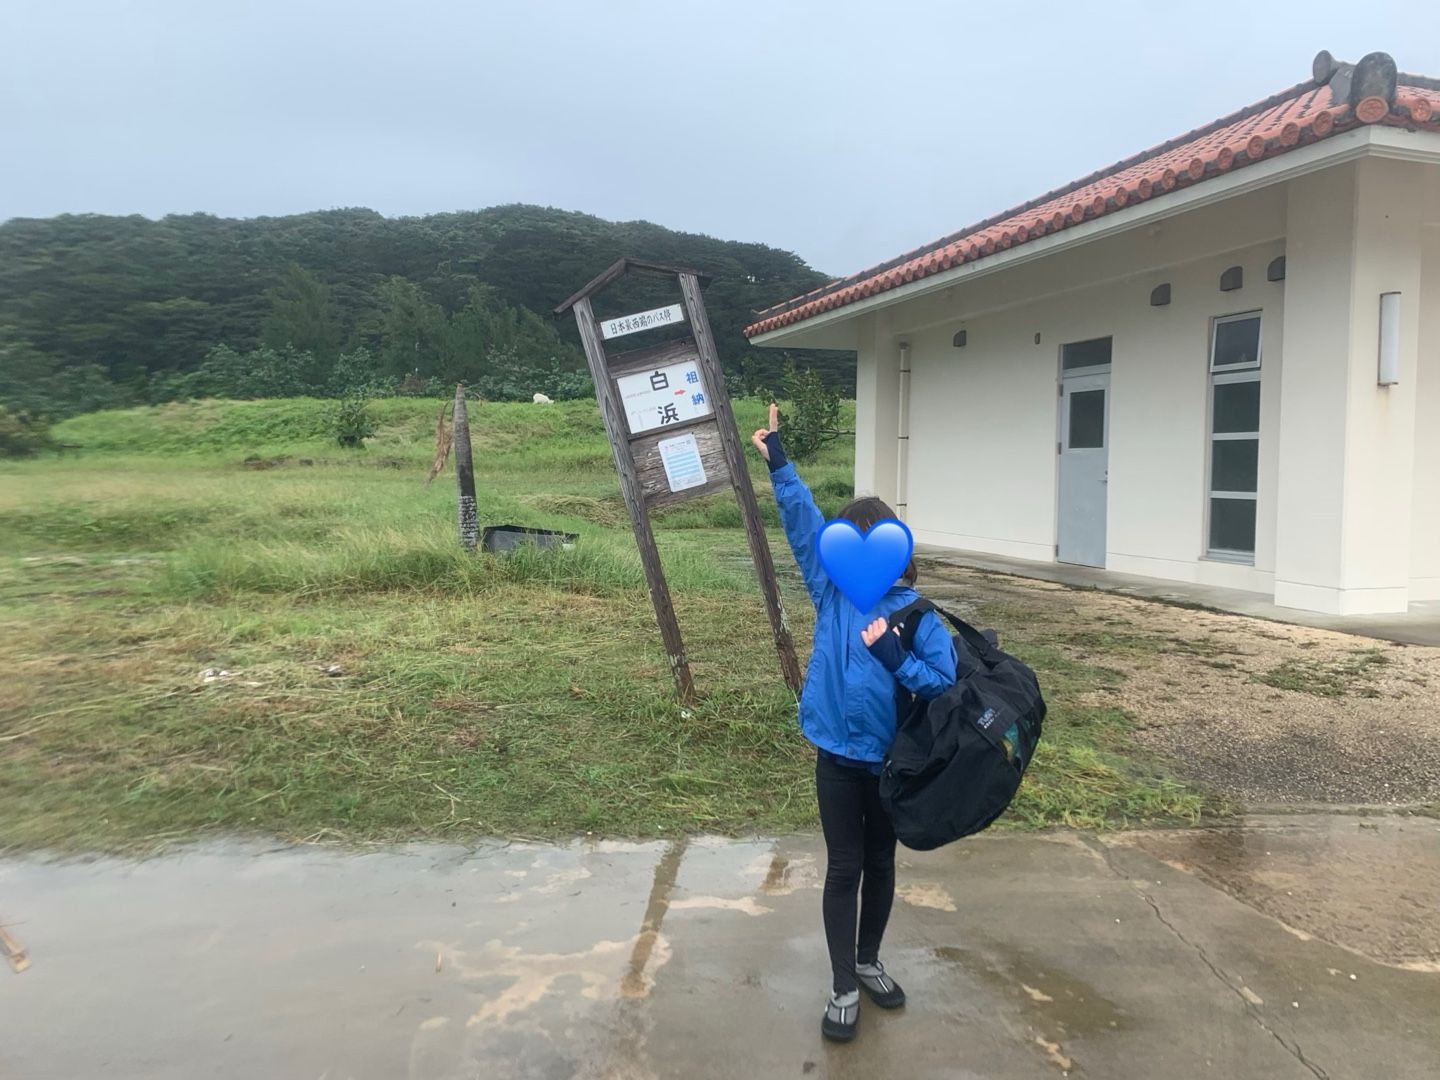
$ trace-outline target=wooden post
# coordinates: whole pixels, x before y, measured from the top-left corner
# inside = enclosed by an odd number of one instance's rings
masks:
[[[700,293],[699,282],[693,273],[681,272],[678,277],[687,316],[692,326],[703,372],[712,393],[711,398],[734,489],[740,505],[745,531],[764,597],[783,676],[791,691],[798,694],[803,683],[793,640],[781,599],[773,561],[749,475],[734,416],[725,387],[723,371]]]
[[[693,703],[695,695],[694,684],[644,500],[644,495],[629,447],[628,431],[622,407],[607,367],[601,333],[587,295],[575,302],[573,307],[605,427],[609,437],[625,503],[628,511],[664,645],[680,699],[685,704]]]
[[[478,542],[478,523],[472,452],[469,424],[463,384],[457,384],[454,402],[453,425],[453,443],[458,491],[458,518],[460,541],[467,551],[475,552]]]

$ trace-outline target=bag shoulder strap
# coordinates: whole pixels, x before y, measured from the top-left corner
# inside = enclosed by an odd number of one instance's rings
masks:
[[[978,630],[962,619],[921,596],[915,601],[898,609],[889,616],[888,620],[892,626],[899,626],[901,642],[906,651],[911,650],[914,638],[921,620],[919,616],[931,610],[942,616],[950,623],[956,632],[979,657],[988,657],[995,651],[996,646]]]
[[[949,621],[956,632],[971,648],[977,656],[983,659],[993,656],[998,650],[995,644],[974,627],[962,619],[948,611],[937,607],[935,610]]]
[[[911,650],[914,638],[922,615],[927,612],[939,610],[933,602],[921,597],[891,613],[886,619],[892,627],[898,627],[902,646],[907,651]]]
[[[907,652],[911,650],[917,629],[923,615],[927,612],[937,610],[934,603],[920,596],[915,600],[891,613],[887,618],[890,625],[898,628],[901,645]],[[895,684],[897,717],[897,727],[903,727],[918,699],[897,680]]]

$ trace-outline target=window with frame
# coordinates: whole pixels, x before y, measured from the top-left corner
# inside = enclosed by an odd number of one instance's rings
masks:
[[[1112,337],[1099,338],[1064,344],[1062,348],[1062,373],[1093,368],[1109,367],[1112,361]]]
[[[1214,558],[1253,562],[1256,536],[1261,378],[1261,313],[1251,312],[1214,319],[1210,353],[1210,401],[1207,528],[1207,553]]]

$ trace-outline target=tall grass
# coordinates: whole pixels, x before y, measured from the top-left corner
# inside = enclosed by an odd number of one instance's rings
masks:
[[[213,455],[279,454],[317,450],[337,457],[344,453],[333,438],[331,414],[335,402],[306,398],[278,400],[189,402],[92,413],[66,420],[54,429],[57,440],[89,453]],[[531,444],[547,453],[562,451],[571,443],[590,442],[609,452],[596,404],[582,401],[539,407],[526,403],[471,403],[468,408],[476,452],[507,453]],[[392,398],[373,401],[369,406],[377,422],[377,435],[370,445],[388,452],[425,457],[431,450],[436,417],[444,401],[428,399]]]
[[[213,539],[198,541],[179,551],[167,562],[161,588],[166,595],[186,599],[229,597],[249,592],[283,594],[302,599],[390,590],[430,590],[462,597],[493,593],[517,585],[587,596],[641,595],[647,586],[633,540],[593,532],[580,538],[570,547],[545,550],[526,545],[506,554],[468,553],[458,545],[452,530],[431,526],[417,529],[350,527],[327,536],[323,546],[292,539],[238,543]],[[746,587],[741,576],[691,545],[668,546],[663,560],[672,590],[733,591]]]
[[[471,411],[480,520],[574,532],[573,549],[470,555],[458,546],[454,481],[449,474],[426,486],[438,402],[399,399],[374,403],[380,429],[365,451],[345,452],[328,440],[322,401],[208,402],[80,416],[59,426],[60,441],[80,447],[78,455],[0,467],[0,673],[0,844],[111,848],[222,828],[361,838],[503,834],[560,835],[580,829],[630,834],[813,827],[812,758],[795,725],[795,701],[781,679],[734,498],[726,494],[663,508],[652,519],[701,700],[679,707],[595,404],[475,404]],[[1086,824],[1193,813],[1194,795],[1128,760],[1127,718],[1082,703],[1114,674],[1073,662],[1037,631],[1034,641],[1012,623],[1051,694],[1052,721],[1012,820],[1028,824]],[[747,455],[802,657],[808,647],[812,611],[781,539],[766,467]],[[851,445],[841,441],[801,467],[826,515],[851,497]],[[736,402],[742,432],[764,422],[764,402]],[[211,684],[196,677],[212,667],[232,673]]]

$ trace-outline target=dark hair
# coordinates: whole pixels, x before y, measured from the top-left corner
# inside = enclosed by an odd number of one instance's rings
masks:
[[[853,500],[840,510],[838,516],[855,524],[862,532],[866,532],[879,521],[897,517],[896,513],[885,501],[873,496],[865,496]],[[913,557],[909,561],[901,577],[906,584],[913,587],[919,574]]]

